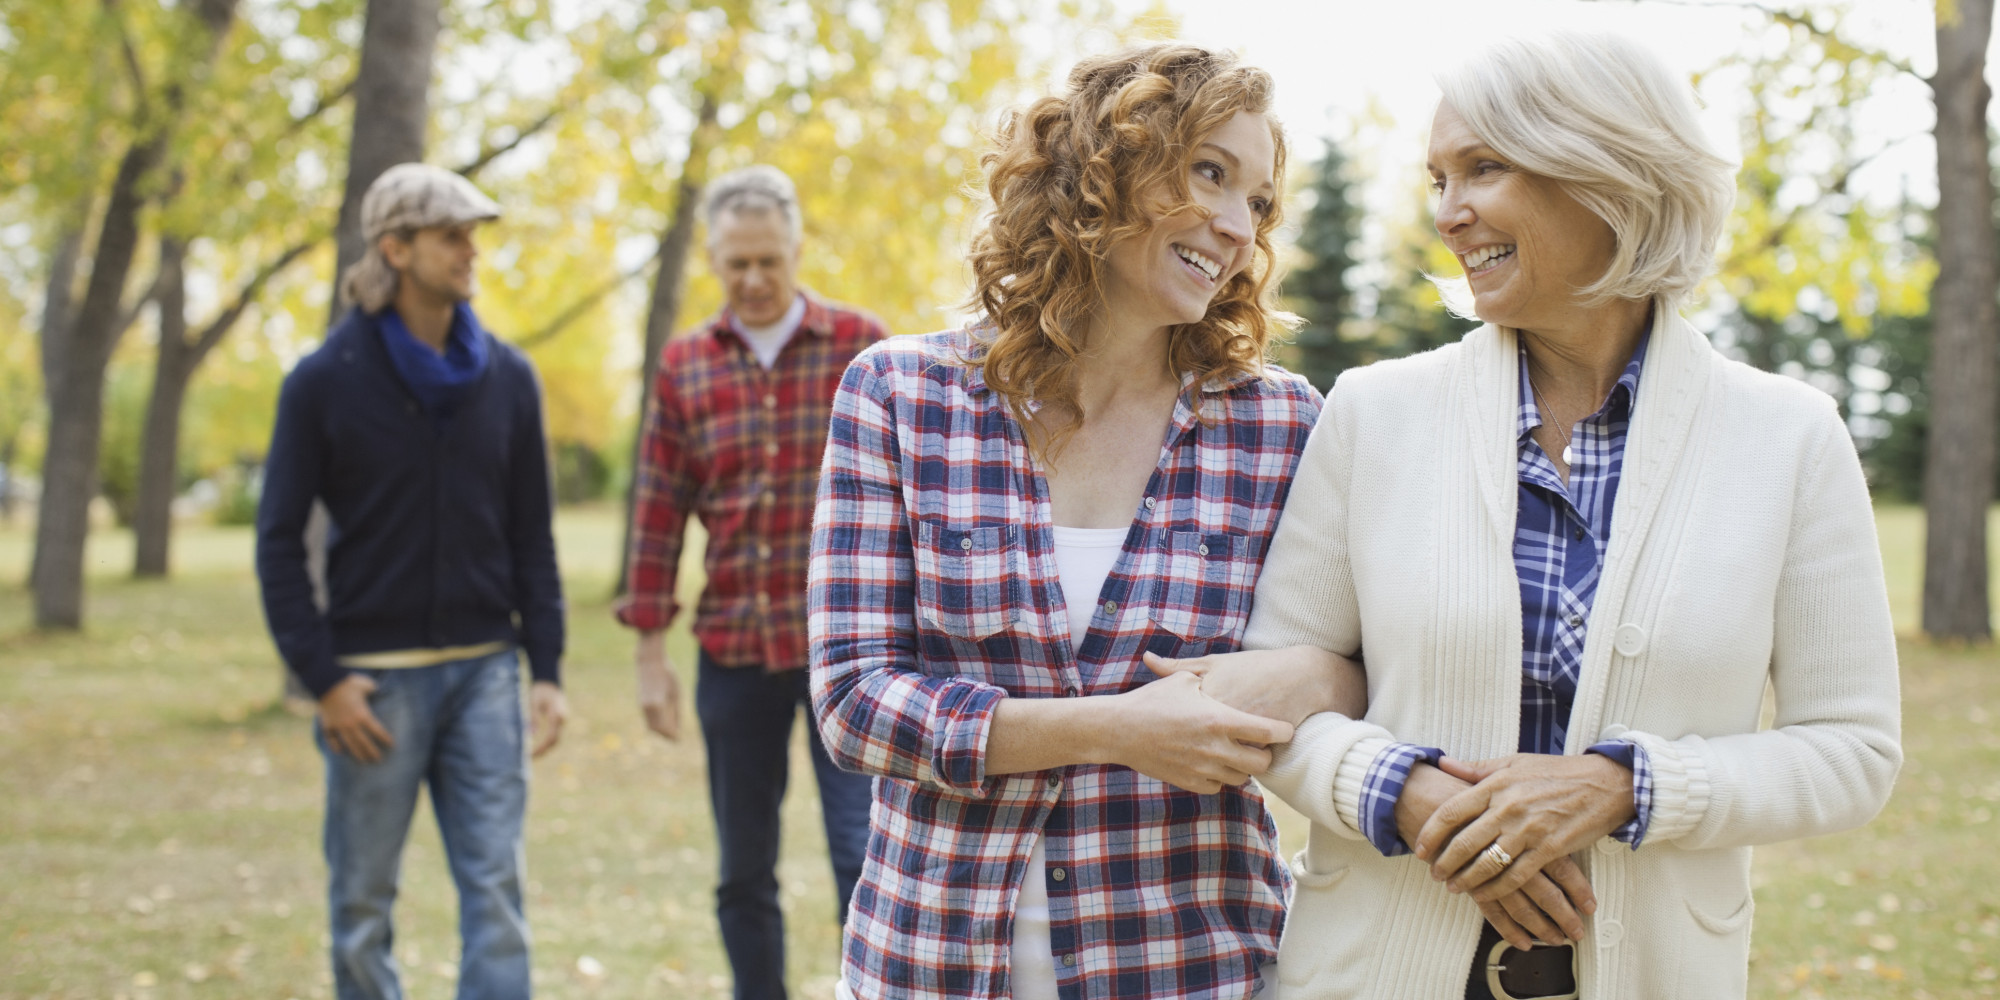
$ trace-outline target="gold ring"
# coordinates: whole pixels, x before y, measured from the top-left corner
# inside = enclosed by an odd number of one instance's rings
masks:
[[[1498,869],[1503,870],[1512,864],[1513,858],[1505,849],[1501,847],[1496,838],[1482,853],[1482,858],[1493,861],[1498,863]]]

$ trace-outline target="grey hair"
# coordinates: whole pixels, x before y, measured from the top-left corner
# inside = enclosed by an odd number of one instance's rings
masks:
[[[797,247],[802,237],[802,219],[795,186],[785,173],[773,166],[758,164],[727,172],[710,183],[702,203],[702,218],[707,227],[710,243],[714,240],[718,221],[724,212],[741,213],[777,212],[786,225],[792,244]]]
[[[1579,291],[1590,302],[1660,298],[1678,309],[1713,268],[1716,248],[1734,200],[1736,164],[1716,151],[1698,121],[1692,88],[1647,47],[1614,34],[1559,31],[1535,37],[1503,39],[1436,77],[1443,99],[1487,145],[1525,170],[1549,178],[1611,227],[1616,247],[1604,277]],[[1435,279],[1452,310],[1468,316],[1471,294],[1464,278]]]

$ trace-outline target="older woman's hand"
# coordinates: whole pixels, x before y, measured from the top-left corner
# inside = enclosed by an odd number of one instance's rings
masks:
[[[1466,892],[1483,904],[1518,891],[1539,872],[1608,835],[1634,816],[1632,771],[1600,754],[1568,755],[1518,754],[1490,761],[1469,763],[1446,761],[1447,768],[1458,777],[1474,783],[1435,809],[1411,846],[1419,858],[1431,861],[1433,878],[1447,881],[1452,892]],[[1485,852],[1495,843],[1512,858],[1506,865]]]
[[[1161,677],[1184,672],[1200,676],[1202,693],[1238,710],[1297,725],[1314,713],[1329,711],[1359,719],[1367,708],[1367,679],[1360,663],[1314,646],[1302,645],[1270,650],[1249,650],[1184,659],[1170,659],[1147,651],[1141,658],[1147,667]]]
[[[1485,919],[1513,946],[1524,950],[1538,943],[1551,945],[1580,940],[1584,929],[1582,915],[1594,913],[1596,902],[1593,890],[1575,862],[1564,855],[1527,879],[1519,891],[1477,903]],[[1438,808],[1472,786],[1468,781],[1425,763],[1412,767],[1395,810],[1399,832],[1406,843],[1415,843],[1423,826]]]

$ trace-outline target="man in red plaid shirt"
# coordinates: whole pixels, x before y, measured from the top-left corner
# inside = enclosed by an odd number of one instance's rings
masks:
[[[821,299],[796,284],[801,235],[799,206],[791,180],[774,168],[756,165],[716,179],[703,205],[710,264],[724,287],[727,305],[719,315],[666,344],[647,409],[630,559],[630,592],[618,609],[619,620],[640,632],[636,657],[641,705],[650,728],[669,740],[679,736],[679,682],[664,650],[664,631],[679,610],[673,595],[686,517],[698,515],[708,534],[705,585],[693,629],[700,647],[695,703],[707,750],[710,792],[721,852],[717,913],[739,1000],[784,997],[783,927],[775,871],[791,729],[799,710],[808,706],[805,592],[813,504],[833,399],[850,360],[886,334],[874,317]],[[809,720],[807,730],[839,899],[842,920],[863,862],[872,779],[837,769]]]

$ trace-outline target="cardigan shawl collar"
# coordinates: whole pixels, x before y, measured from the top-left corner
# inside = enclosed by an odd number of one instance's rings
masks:
[[[1599,626],[1587,634],[1579,687],[1564,752],[1576,754],[1599,740],[1614,631],[1636,565],[1674,469],[1683,455],[1713,372],[1714,351],[1711,343],[1665,302],[1654,303],[1654,316],[1662,318],[1652,339],[1628,433],[1623,470],[1613,510],[1611,537],[1591,617]],[[1518,509],[1517,477],[1518,331],[1487,324],[1462,340],[1456,390],[1461,429],[1471,440],[1482,498],[1496,537],[1512,541]]]

